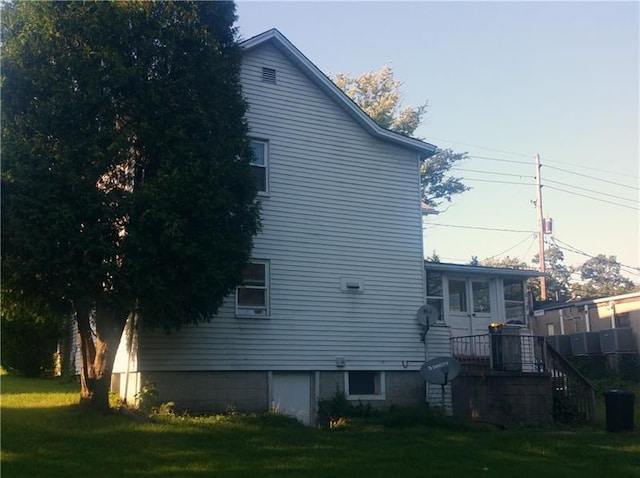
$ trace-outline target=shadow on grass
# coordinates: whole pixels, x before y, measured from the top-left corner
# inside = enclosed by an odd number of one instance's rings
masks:
[[[164,418],[142,423],[117,413],[106,417],[87,413],[77,406],[2,410],[3,451],[2,466],[5,476],[18,477],[44,476],[53,477],[88,476],[138,476],[181,477],[210,476],[240,477],[303,476],[307,477],[458,476],[557,476],[583,478],[591,476],[636,476],[640,462],[640,434],[558,433],[525,430],[503,431],[481,428],[474,431],[457,428],[358,426],[342,430],[322,430],[289,425],[276,419],[266,421],[259,416],[216,417],[182,417]]]
[[[453,421],[447,418],[430,416],[424,410],[398,411],[385,420],[354,422],[344,429],[322,430],[295,425],[289,420],[275,415],[200,417],[159,417],[149,421],[138,421],[120,413],[104,416],[91,413],[77,405],[66,405],[65,400],[77,397],[77,385],[17,378],[2,378],[2,475],[19,478],[39,476],[56,477],[194,477],[199,476],[248,477],[324,477],[503,476],[536,477],[554,475],[565,478],[582,478],[594,476],[638,476],[640,468],[640,433],[608,434],[602,431],[540,430],[523,429],[503,430]],[[6,392],[21,395],[5,396]]]

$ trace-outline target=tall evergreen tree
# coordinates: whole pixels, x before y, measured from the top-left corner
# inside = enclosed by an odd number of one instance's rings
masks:
[[[32,306],[39,304],[57,314],[70,314],[77,322],[82,353],[81,400],[99,411],[108,410],[108,388],[115,355],[127,318],[136,315],[147,325],[171,329],[208,319],[239,281],[259,225],[259,211],[255,200],[256,188],[249,165],[251,155],[244,116],[246,108],[239,81],[241,52],[234,27],[235,5],[230,2],[19,2],[2,4],[2,139],[2,303]]]

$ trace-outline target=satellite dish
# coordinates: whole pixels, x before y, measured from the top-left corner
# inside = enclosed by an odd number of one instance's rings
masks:
[[[439,312],[436,308],[429,304],[425,304],[419,308],[416,314],[417,321],[422,325],[428,328],[431,325],[437,321],[439,316]]]
[[[457,376],[460,371],[460,363],[452,357],[437,357],[424,363],[419,371],[421,375],[428,383],[445,385]]]

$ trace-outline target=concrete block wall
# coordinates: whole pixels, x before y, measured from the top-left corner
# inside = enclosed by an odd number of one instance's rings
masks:
[[[541,425],[553,423],[553,401],[550,375],[546,373],[490,372],[481,374],[461,374],[452,382],[453,394],[453,411],[455,416],[463,417],[478,421],[504,426],[513,425]]]
[[[268,385],[268,375],[267,371],[251,372],[237,372],[224,371],[220,372],[146,372],[141,374],[141,382],[143,386],[147,381],[154,382],[157,386],[161,402],[170,401],[175,402],[175,410],[202,413],[210,413],[223,412],[232,409],[242,412],[261,412],[269,409]]]
[[[372,407],[382,409],[387,408],[392,405],[409,406],[425,402],[425,383],[418,371],[385,371],[385,400],[355,400],[354,403],[371,404]],[[323,400],[331,399],[335,394],[337,390],[344,391],[344,371],[322,371],[320,374],[318,399]]]
[[[269,410],[269,373],[265,371],[251,371],[233,372],[229,371],[205,372],[179,372],[142,372],[130,374],[128,391],[130,403],[134,403],[133,394],[138,390],[137,383],[142,387],[149,382],[153,382],[159,394],[160,402],[174,402],[176,412],[203,413],[220,413],[231,409],[241,412],[261,412]],[[384,409],[393,404],[403,406],[417,405],[425,402],[425,383],[418,371],[385,371],[385,400],[361,400],[363,404],[370,403],[373,408]],[[344,371],[323,371],[318,373],[319,389],[315,391],[315,380],[311,381],[312,404],[316,403],[315,396],[322,400],[331,399],[338,390],[344,390]],[[122,395],[124,391],[124,374],[114,374],[112,381],[112,390]],[[309,412],[315,415],[315,409]],[[354,404],[361,402],[357,399]]]

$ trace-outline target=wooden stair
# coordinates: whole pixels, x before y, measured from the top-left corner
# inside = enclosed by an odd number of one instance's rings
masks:
[[[553,410],[554,420],[564,422],[595,423],[595,391],[593,387],[585,377],[547,341],[545,349],[545,360],[546,370],[551,373],[551,379],[553,402]]]

